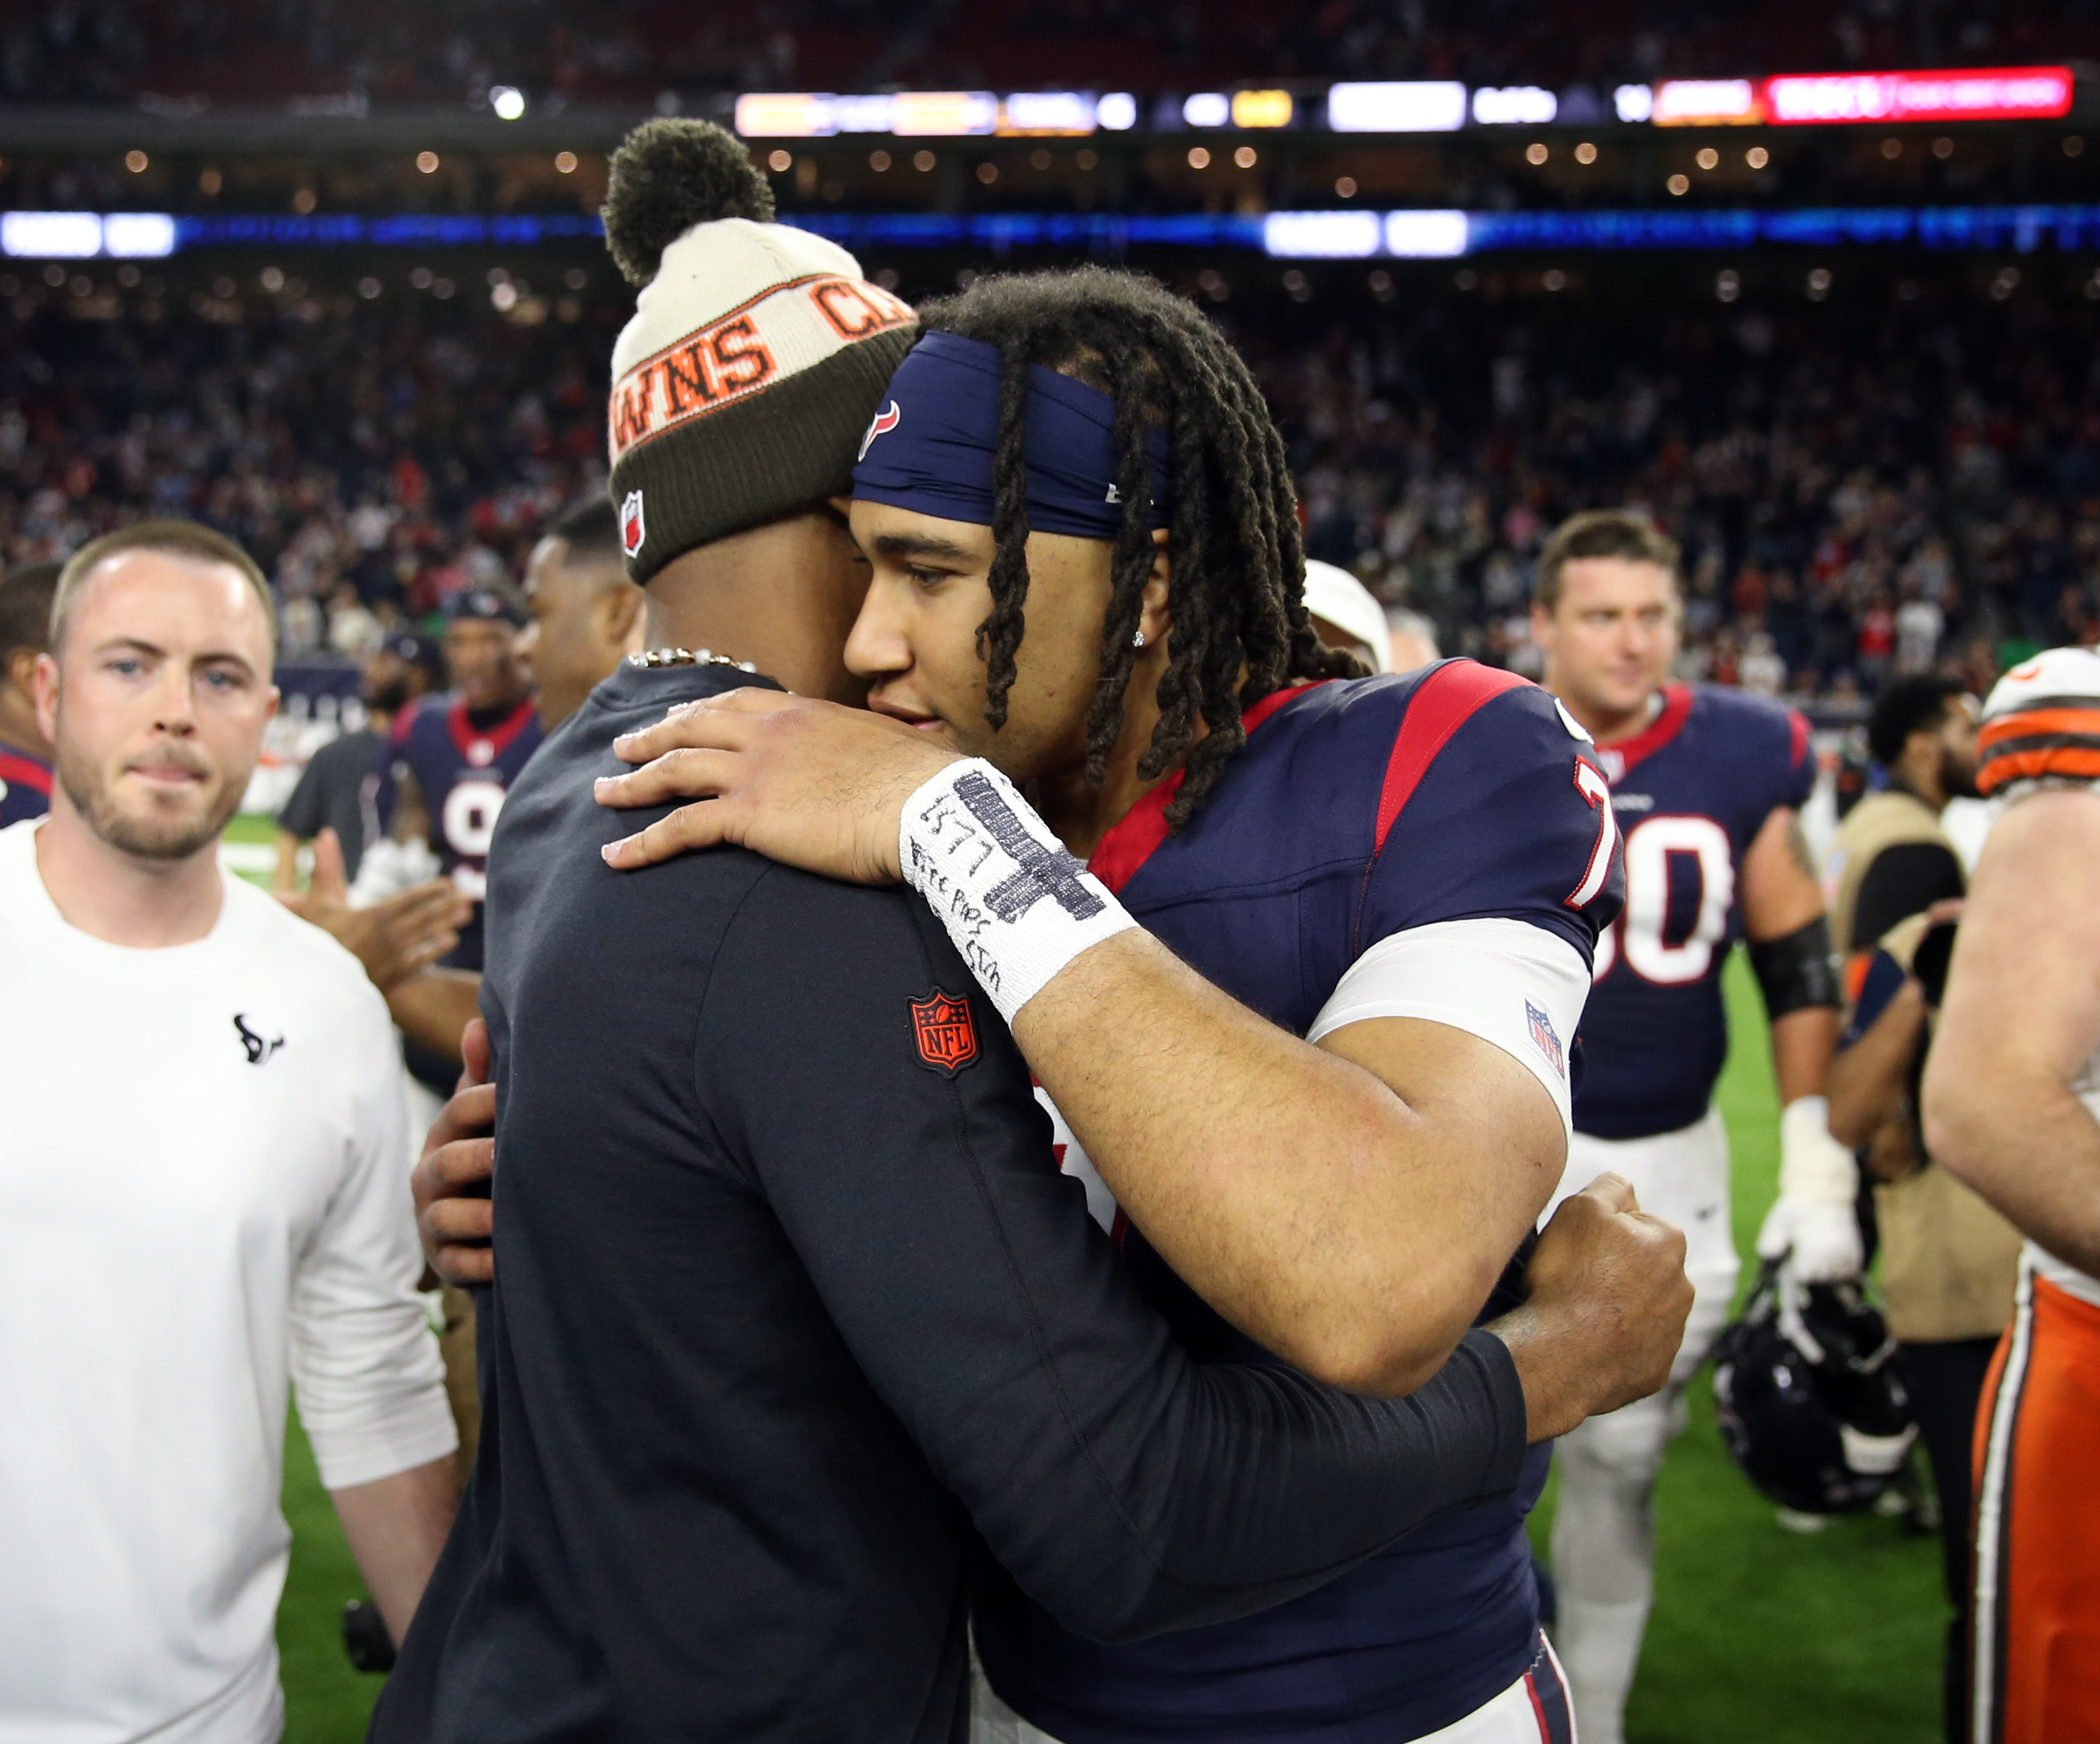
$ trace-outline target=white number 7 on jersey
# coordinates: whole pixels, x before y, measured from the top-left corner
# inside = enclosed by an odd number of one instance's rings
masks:
[[[1599,812],[1599,833],[1582,880],[1564,901],[1566,907],[1580,912],[1599,896],[1608,876],[1618,835],[1608,784],[1600,771],[1578,756],[1574,766],[1574,784],[1589,806]]]

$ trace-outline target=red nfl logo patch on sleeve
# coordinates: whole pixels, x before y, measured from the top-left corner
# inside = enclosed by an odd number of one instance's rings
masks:
[[[950,1078],[977,1058],[979,1051],[972,1011],[967,1001],[936,989],[925,1000],[910,1002],[914,1035],[920,1063]]]
[[[642,492],[638,489],[628,492],[621,505],[620,519],[622,546],[625,555],[630,559],[636,557],[645,542],[646,536]]]

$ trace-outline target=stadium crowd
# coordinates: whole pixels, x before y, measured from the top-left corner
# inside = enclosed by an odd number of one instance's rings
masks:
[[[1409,319],[1392,310],[1333,326],[1318,348],[1286,345],[1287,327],[1238,325],[1287,430],[1309,514],[1312,554],[1355,567],[1383,595],[1436,617],[1451,646],[1536,673],[1526,613],[1537,549],[1565,513],[1601,503],[1643,502],[1686,545],[1688,675],[1807,696],[1869,695],[1886,676],[1960,660],[1978,685],[2034,646],[2094,641],[2100,545],[2100,413],[2093,409],[2091,321],[2085,311],[2009,304],[1951,289],[1928,297],[1911,280],[1888,299],[1849,309],[1679,307],[1653,320],[1627,320],[1616,298],[1540,302],[1528,319],[1457,299]]]
[[[2090,308],[2018,294],[1998,298],[1951,279],[1813,304],[1712,302],[1628,320],[1621,296],[1533,296],[1515,319],[1479,289],[1336,285],[1312,304],[1242,291],[1211,306],[1251,359],[1290,439],[1314,556],[1354,569],[1383,599],[1432,617],[1446,647],[1536,674],[1526,614],[1538,546],[1567,513],[1600,504],[1643,503],[1687,548],[1686,673],[1768,692],[1840,700],[1869,695],[1890,674],[1957,663],[1976,689],[2034,647],[2100,641],[2100,392]],[[23,292],[0,311],[0,557],[11,567],[60,554],[144,512],[195,514],[255,552],[280,593],[288,655],[353,659],[471,585],[517,576],[547,514],[593,488],[602,465],[603,371],[619,308],[568,293],[550,272],[545,295],[508,278],[510,318],[491,307],[480,280],[326,301],[329,314],[298,280],[152,313],[108,299],[95,320]]]
[[[536,327],[443,301],[451,287],[380,305],[349,298],[331,300],[326,318],[297,280],[284,280],[282,301],[236,301],[231,280],[188,314],[78,320],[51,311],[0,318],[0,547],[10,567],[67,554],[121,522],[149,514],[191,515],[228,534],[258,558],[278,590],[285,656],[361,658],[405,620],[439,612],[453,594],[479,582],[517,578],[544,519],[602,475],[603,372],[611,339],[567,302],[585,331],[558,317]]]

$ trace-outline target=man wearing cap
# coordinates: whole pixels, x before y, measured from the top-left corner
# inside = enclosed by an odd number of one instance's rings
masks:
[[[1374,673],[1383,674],[1427,663],[1417,660],[1407,667],[1396,668],[1393,660],[1393,642],[1383,606],[1357,577],[1335,565],[1310,559],[1305,563],[1304,600],[1315,633],[1325,645],[1355,654]]]
[[[1970,1729],[1974,1744],[2034,1744],[2100,1737],[2100,1510],[2093,1505],[2090,1465],[2100,1437],[2100,905],[2093,900],[2094,867],[2100,866],[2100,654],[2060,647],[2017,666],[1996,685],[1983,709],[1977,787],[2007,806],[1987,840],[1971,881],[1921,1089],[1925,1141],[1933,1158],[1974,1188],[2026,1236],[2013,1318],[1999,1344],[1978,1414]]]

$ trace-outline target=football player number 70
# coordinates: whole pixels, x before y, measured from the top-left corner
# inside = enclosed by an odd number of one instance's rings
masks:
[[[1728,835],[1713,819],[1693,815],[1663,815],[1648,817],[1625,834],[1626,900],[1621,918],[1598,939],[1593,979],[1601,981],[1621,953],[1630,969],[1651,982],[1676,986],[1700,980],[1712,966],[1715,948],[1724,941],[1736,875]],[[1668,934],[1674,893],[1679,929],[1690,918],[1690,928],[1674,940]]]

